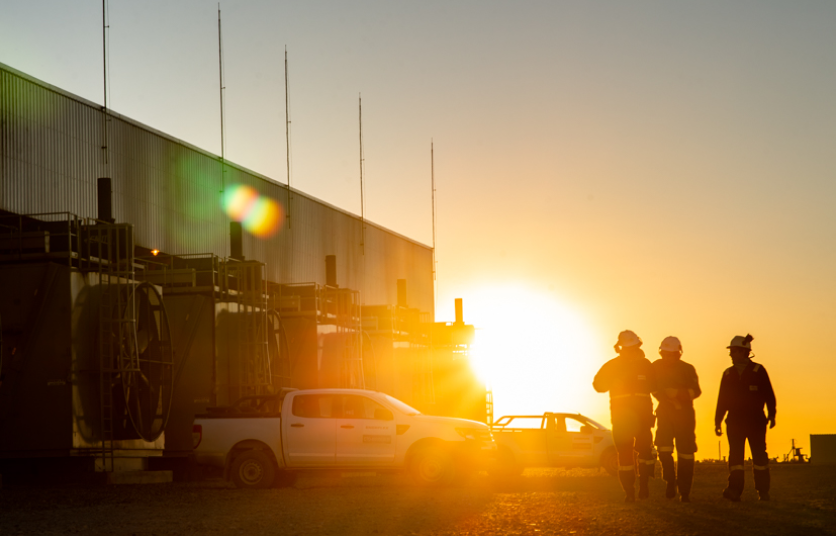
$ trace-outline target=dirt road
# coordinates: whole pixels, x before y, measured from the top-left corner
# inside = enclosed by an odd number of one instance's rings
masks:
[[[0,490],[0,535],[72,534],[173,535],[349,534],[354,535],[531,535],[554,534],[597,535],[612,534],[647,535],[805,535],[836,534],[836,467],[773,465],[773,501],[758,503],[749,472],[743,502],[735,504],[719,499],[727,474],[725,467],[699,465],[690,505],[664,499],[664,482],[652,481],[652,499],[626,505],[615,479],[597,471],[529,470],[514,482],[496,483],[481,474],[465,485],[444,489],[421,489],[402,476],[302,476],[293,488],[242,492],[221,481],[99,488],[60,487],[48,488],[7,488]]]

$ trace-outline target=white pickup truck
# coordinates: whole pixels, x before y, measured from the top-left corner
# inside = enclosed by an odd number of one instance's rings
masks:
[[[496,456],[496,445],[487,424],[457,418],[422,415],[419,411],[384,393],[358,389],[328,389],[300,390],[284,389],[281,394],[247,397],[226,408],[211,408],[209,414],[197,416],[193,426],[195,462],[222,468],[225,476],[241,488],[262,488],[292,484],[297,472],[323,470],[377,472],[408,471],[420,483],[426,485],[448,484],[490,463]]]
[[[617,455],[610,430],[593,420],[579,414],[561,413],[545,413],[541,415],[521,415],[505,416],[497,419],[491,429],[498,447],[497,462],[490,472],[496,475],[505,477],[518,475],[526,467],[602,467],[614,476],[617,472]]]

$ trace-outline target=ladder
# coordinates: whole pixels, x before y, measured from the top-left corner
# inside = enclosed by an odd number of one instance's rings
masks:
[[[98,319],[99,387],[100,419],[100,446],[96,454],[100,455],[102,472],[111,472],[115,470],[115,449],[117,422],[114,394],[125,373],[140,371],[135,345],[131,342],[136,340],[136,306],[132,289],[135,280],[133,230],[131,224],[110,224],[97,222],[84,227],[83,237],[85,245],[82,268],[97,276],[99,298]]]

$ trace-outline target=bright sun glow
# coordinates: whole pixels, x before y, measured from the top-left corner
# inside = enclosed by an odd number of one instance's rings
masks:
[[[541,414],[546,411],[580,412],[590,416],[600,400],[590,385],[595,373],[602,363],[599,353],[599,345],[585,319],[576,311],[556,301],[550,295],[519,287],[503,287],[483,290],[465,300],[465,321],[477,327],[476,341],[472,350],[472,363],[477,372],[494,391],[495,417],[507,414]]]

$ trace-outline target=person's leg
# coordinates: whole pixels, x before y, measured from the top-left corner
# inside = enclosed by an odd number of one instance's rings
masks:
[[[723,494],[724,497],[733,501],[739,501],[744,488],[744,453],[746,437],[746,432],[741,426],[727,423],[727,433],[729,444],[729,460],[728,458],[729,472],[728,485]]]
[[[696,424],[694,412],[692,408],[690,411],[682,411],[678,417],[675,424],[675,435],[677,454],[677,485],[682,502],[690,502],[689,498],[693,480],[695,459],[695,453],[697,450],[695,431]]]
[[[635,502],[635,477],[636,475],[634,457],[634,422],[630,413],[612,411],[612,423],[613,427],[612,431],[614,444],[618,454],[618,473],[619,481],[625,493],[625,502]]]
[[[676,494],[676,470],[673,457],[674,444],[673,417],[662,412],[657,411],[657,428],[654,443],[657,449],[658,454],[662,467],[662,478],[667,482],[666,493],[666,498],[674,498]]]
[[[766,424],[756,424],[750,427],[748,436],[749,444],[752,455],[755,487],[759,494],[760,500],[769,500],[770,483],[770,475],[768,463],[769,459],[766,450]]]
[[[649,492],[648,479],[654,476],[655,468],[655,460],[652,454],[652,443],[653,439],[652,435],[651,426],[642,426],[636,431],[635,442],[635,449],[638,454],[637,458],[639,479],[639,498],[642,499],[649,497]]]

